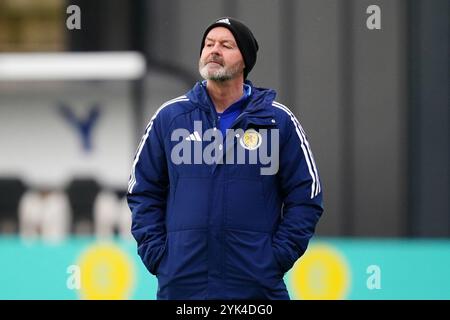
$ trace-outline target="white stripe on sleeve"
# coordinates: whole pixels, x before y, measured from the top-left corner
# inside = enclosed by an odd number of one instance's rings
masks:
[[[306,135],[302,127],[297,119],[293,113],[285,106],[279,103],[274,101],[272,105],[277,108],[281,109],[289,115],[291,120],[293,123],[301,143],[301,147],[308,167],[308,170],[310,174],[312,179],[311,194],[311,199],[318,195],[320,193],[321,189],[317,168],[314,160],[310,146],[306,138]]]
[[[180,97],[167,101],[167,102],[160,106],[151,119],[148,125],[147,125],[145,133],[141,140],[136,153],[132,168],[132,171],[128,185],[128,192],[131,193],[133,192],[133,189],[136,183],[135,168],[137,163],[138,163],[140,155],[147,139],[152,128],[153,122],[154,120],[162,109],[174,103],[184,101],[189,101],[189,99],[185,96],[180,96]]]

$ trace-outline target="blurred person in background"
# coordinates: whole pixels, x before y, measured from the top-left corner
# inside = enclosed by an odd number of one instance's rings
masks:
[[[94,228],[96,237],[101,238],[112,238],[115,234],[119,212],[119,205],[118,200],[116,196],[113,192],[106,190],[101,190],[95,199],[93,207],[94,213]]]
[[[220,19],[208,26],[202,37],[199,72],[205,80],[197,83],[188,93],[163,104],[151,118],[134,159],[127,197],[132,214],[132,233],[138,243],[138,252],[148,270],[158,278],[157,299],[290,299],[283,276],[305,252],[322,212],[322,189],[317,168],[304,130],[292,112],[285,106],[275,101],[275,90],[256,88],[247,78],[257,59],[258,43],[249,28],[239,21],[229,17]],[[263,155],[270,155],[271,169]],[[244,163],[235,160],[243,154]]]
[[[51,243],[56,243],[64,240],[68,235],[70,231],[71,217],[71,212],[69,202],[64,192],[54,189],[41,187],[39,190],[31,190],[26,192],[23,196],[19,204],[19,230],[21,237],[25,240],[34,240],[39,239]]]
[[[114,192],[106,190],[102,190],[97,196],[94,203],[94,226],[96,238],[103,239],[113,238],[116,234],[122,238],[127,240],[132,238],[131,231],[131,218],[129,212],[129,208],[125,197],[118,197]]]

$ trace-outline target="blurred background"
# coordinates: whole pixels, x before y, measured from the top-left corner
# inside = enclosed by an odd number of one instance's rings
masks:
[[[0,0],[0,299],[155,299],[156,279],[147,272],[137,256],[135,243],[130,234],[130,213],[124,197],[135,151],[148,121],[162,103],[185,93],[199,80],[198,65],[201,37],[205,28],[220,16],[232,16],[244,21],[252,30],[260,45],[257,64],[248,77],[256,86],[274,88],[278,93],[277,100],[293,110],[308,135],[323,183],[325,211],[309,250],[286,276],[292,299],[450,299],[450,216],[449,195],[450,139],[449,76],[450,2],[446,0],[139,0],[132,1],[115,0]]]

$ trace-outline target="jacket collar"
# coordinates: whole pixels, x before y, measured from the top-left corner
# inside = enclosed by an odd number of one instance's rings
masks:
[[[276,94],[275,90],[255,87],[248,79],[244,82],[251,86],[251,94],[247,101],[246,105],[240,117],[243,118],[271,118],[272,120],[274,114],[271,105],[275,98]],[[187,93],[188,98],[197,106],[207,112],[215,112],[214,106],[208,94],[205,86],[201,82],[197,82],[193,88]]]

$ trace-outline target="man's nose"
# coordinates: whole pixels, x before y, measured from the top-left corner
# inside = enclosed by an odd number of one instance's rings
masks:
[[[220,43],[215,43],[211,50],[211,54],[214,54],[221,55],[221,52]]]

